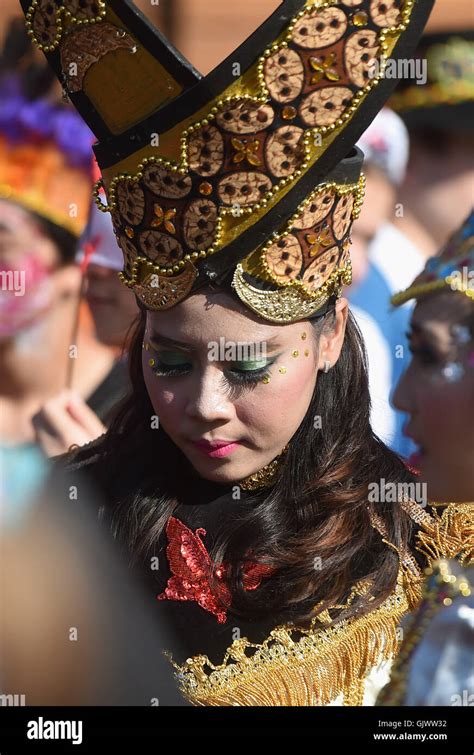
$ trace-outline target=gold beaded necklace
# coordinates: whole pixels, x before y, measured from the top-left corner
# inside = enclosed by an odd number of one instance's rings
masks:
[[[250,475],[239,482],[239,486],[246,491],[252,491],[269,486],[273,481],[283,458],[289,447],[287,443],[278,456],[258,471]]]

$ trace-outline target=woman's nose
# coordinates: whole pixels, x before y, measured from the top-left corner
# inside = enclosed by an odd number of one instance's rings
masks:
[[[402,374],[394,390],[391,402],[395,409],[409,414],[413,409],[411,391],[410,385],[411,385],[410,369],[411,365],[409,365],[407,369]]]
[[[226,391],[225,378],[221,370],[214,365],[208,366],[200,372],[196,372],[196,378],[189,387],[190,389],[187,399],[186,408],[186,413],[190,416],[197,419],[209,421],[231,419],[234,413],[234,409],[233,404]]]

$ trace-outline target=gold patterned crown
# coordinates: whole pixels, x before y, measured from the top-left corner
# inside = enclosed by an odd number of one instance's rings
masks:
[[[124,255],[123,281],[150,310],[169,309],[206,284],[229,282],[242,302],[267,320],[287,323],[313,315],[351,279],[349,253],[350,227],[362,204],[361,154],[352,147],[386,100],[396,81],[383,75],[387,58],[409,58],[432,7],[432,0],[395,0],[382,4],[373,0],[316,1],[286,0],[240,47],[207,76],[202,77],[127,0],[23,0],[30,35],[45,52],[71,100],[99,139],[94,149],[103,177],[96,187],[96,197],[101,208],[100,190],[104,189],[119,245]]]

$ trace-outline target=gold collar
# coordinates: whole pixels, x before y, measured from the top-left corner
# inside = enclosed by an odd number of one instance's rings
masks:
[[[273,482],[282,459],[289,447],[287,443],[278,456],[258,471],[245,478],[238,483],[241,488],[247,491],[252,491],[269,486]]]

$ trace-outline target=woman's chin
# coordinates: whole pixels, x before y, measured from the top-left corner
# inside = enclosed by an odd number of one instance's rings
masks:
[[[250,465],[242,460],[232,459],[230,457],[222,458],[214,458],[200,454],[194,454],[187,453],[186,455],[189,461],[197,473],[204,479],[217,483],[238,485],[239,481],[243,480],[260,469],[267,462],[263,462],[259,467],[255,468],[255,463]]]
[[[236,483],[248,475],[241,471],[241,466],[231,462],[225,463],[221,460],[210,459],[198,462],[194,459],[189,459],[196,472],[204,479],[214,482],[225,484]]]

